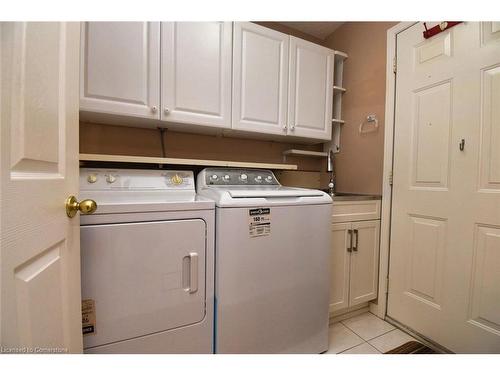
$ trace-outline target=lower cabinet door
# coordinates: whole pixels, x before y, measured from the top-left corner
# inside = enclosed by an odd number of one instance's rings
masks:
[[[329,309],[331,313],[348,307],[349,303],[349,287],[350,239],[350,235],[351,223],[340,223],[338,224],[333,224],[331,229],[332,243],[330,261],[331,278],[330,291],[330,302]]]
[[[373,221],[352,222],[352,239],[353,243],[352,248],[350,266],[350,283],[349,306],[353,306],[377,298],[378,280],[379,237],[380,227],[380,220]]]

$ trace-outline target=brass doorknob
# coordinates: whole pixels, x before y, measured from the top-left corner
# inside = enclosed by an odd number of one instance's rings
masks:
[[[69,196],[65,202],[66,212],[68,217],[73,218],[79,210],[83,214],[91,214],[95,212],[97,208],[97,204],[94,200],[88,199],[78,202],[75,196]]]

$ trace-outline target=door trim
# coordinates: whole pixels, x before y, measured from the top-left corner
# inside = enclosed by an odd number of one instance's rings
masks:
[[[381,219],[380,240],[379,267],[378,298],[376,302],[370,303],[370,312],[383,319],[386,318],[387,306],[389,271],[390,239],[391,216],[392,204],[392,186],[391,184],[393,164],[395,100],[396,90],[396,76],[393,65],[396,57],[396,47],[397,35],[416,24],[418,22],[401,22],[387,30],[386,77],[386,81],[384,147],[383,176],[382,189]]]

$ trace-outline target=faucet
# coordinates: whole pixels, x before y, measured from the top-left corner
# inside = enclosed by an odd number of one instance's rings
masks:
[[[330,149],[328,156],[328,160],[327,171],[330,172],[330,180],[328,185],[329,191],[329,195],[333,197],[335,194],[336,182],[336,178],[334,168],[334,155],[333,150]]]

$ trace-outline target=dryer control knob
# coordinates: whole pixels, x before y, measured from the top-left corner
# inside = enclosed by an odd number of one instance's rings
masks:
[[[116,181],[116,177],[112,175],[107,175],[106,180],[109,183],[114,183]]]
[[[227,174],[223,176],[223,180],[225,181],[229,181],[230,179],[230,175]]]
[[[261,183],[262,181],[262,176],[258,175],[255,179],[256,182]]]
[[[248,178],[246,174],[242,173],[244,174],[239,175],[241,176],[239,177],[241,181],[247,181],[247,177]]]
[[[182,184],[183,180],[184,179],[177,174],[176,174],[171,178],[171,182],[175,185],[179,185]]]
[[[92,184],[93,183],[97,182],[97,176],[94,174],[90,174],[89,176],[88,174],[87,181]]]
[[[210,178],[211,180],[216,181],[218,180],[218,176],[215,174],[213,174]]]
[[[265,178],[266,182],[270,182],[269,183],[273,181],[273,180],[272,176],[268,176]]]

